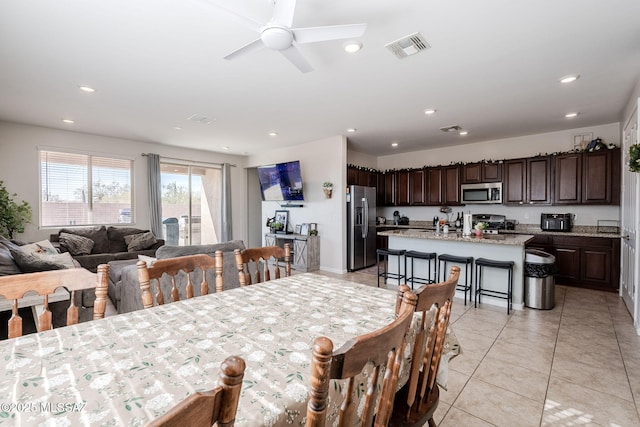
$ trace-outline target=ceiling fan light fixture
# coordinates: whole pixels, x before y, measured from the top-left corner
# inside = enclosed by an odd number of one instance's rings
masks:
[[[564,84],[569,83],[575,82],[580,76],[579,74],[574,74],[570,75],[567,75],[561,78],[560,78],[559,82]]]
[[[277,50],[284,50],[290,47],[294,39],[293,34],[291,30],[285,27],[279,26],[268,26],[262,30],[261,35],[261,39],[265,46],[272,49]]]
[[[344,43],[343,47],[346,53],[355,53],[361,50],[363,46],[361,42],[352,40],[345,43]]]

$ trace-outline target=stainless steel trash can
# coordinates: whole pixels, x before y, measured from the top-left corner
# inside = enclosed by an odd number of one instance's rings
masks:
[[[534,249],[526,249],[525,254],[524,289],[524,298],[525,306],[532,308],[549,310],[553,308],[555,304],[555,275],[557,271],[555,264],[555,258],[553,255],[543,251]]]

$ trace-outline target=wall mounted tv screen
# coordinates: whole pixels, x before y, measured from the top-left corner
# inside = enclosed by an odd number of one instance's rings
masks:
[[[258,170],[262,199],[264,201],[300,201],[304,200],[303,193],[303,187],[299,161],[293,161],[291,162],[281,163],[273,165],[259,166]]]

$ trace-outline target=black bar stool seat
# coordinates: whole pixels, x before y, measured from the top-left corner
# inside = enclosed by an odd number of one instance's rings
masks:
[[[437,267],[434,263],[433,272],[434,276],[432,279],[432,260],[435,261],[438,253],[432,252],[425,252],[410,250],[405,252],[405,265],[408,258],[411,262],[411,275],[406,271],[405,271],[407,278],[407,283],[411,283],[411,288],[414,289],[414,283],[425,284],[431,284],[436,283],[437,277]],[[414,273],[414,259],[425,260],[428,262],[428,276],[425,278],[416,276]]]
[[[406,250],[400,249],[377,249],[377,263],[378,287],[380,287],[380,278],[384,277],[384,284],[386,284],[389,278],[397,280],[400,286],[400,279],[406,279],[406,260],[403,258],[406,252]],[[398,265],[397,273],[392,273],[388,271],[388,260],[389,256],[396,256]],[[404,270],[400,269],[401,258],[404,259]],[[380,270],[382,260],[384,263],[384,271]]]
[[[512,307],[513,275],[514,261],[504,261],[481,258],[475,260],[476,270],[476,289],[474,301],[474,307],[477,307],[477,303],[481,301],[481,297],[482,295],[505,299],[507,300],[507,314],[509,314]],[[482,271],[484,267],[489,268],[493,268],[504,269],[508,271],[508,279],[507,290],[506,292],[482,288]]]
[[[473,266],[474,258],[472,257],[459,256],[448,254],[442,254],[438,256],[438,267],[441,277],[440,281],[446,280],[447,270],[447,264],[448,262],[464,265],[465,269],[465,280],[464,284],[458,283],[456,289],[459,290],[464,291],[464,306],[467,302],[467,292],[469,292],[469,302],[471,302],[472,295],[473,273]]]

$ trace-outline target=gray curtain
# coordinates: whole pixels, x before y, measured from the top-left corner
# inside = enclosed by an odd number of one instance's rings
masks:
[[[231,165],[225,162],[222,166],[222,199],[221,203],[222,207],[221,226],[221,242],[232,241],[232,226],[231,203],[231,181],[230,177]]]
[[[147,154],[148,164],[148,178],[149,194],[150,228],[154,235],[160,238],[163,237],[162,222],[161,188],[160,156],[156,154]]]

